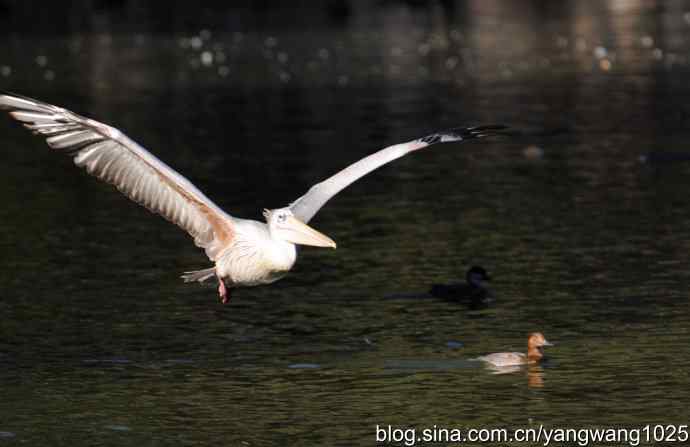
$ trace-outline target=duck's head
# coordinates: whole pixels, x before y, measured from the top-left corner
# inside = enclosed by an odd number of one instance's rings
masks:
[[[292,211],[288,208],[281,208],[270,210],[265,209],[263,214],[266,219],[270,234],[272,238],[296,244],[336,248],[336,244],[333,240],[304,223],[293,215]]]
[[[480,266],[473,266],[466,272],[466,279],[467,283],[475,287],[481,288],[483,286],[483,282],[487,282],[491,280],[490,276],[488,274],[484,268]]]
[[[534,332],[529,335],[528,340],[528,350],[532,350],[536,349],[543,353],[543,346],[553,346],[553,344],[546,340],[544,336],[541,332]]]

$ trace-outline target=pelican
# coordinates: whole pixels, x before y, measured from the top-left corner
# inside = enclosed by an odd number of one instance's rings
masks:
[[[312,186],[308,192],[286,207],[263,211],[266,223],[231,216],[223,211],[188,180],[117,129],[108,125],[79,115],[63,108],[19,95],[0,92],[0,109],[8,111],[9,115],[35,134],[45,138],[49,147],[72,157],[75,164],[99,179],[113,185],[126,196],[186,231],[214,264],[211,268],[186,272],[181,277],[186,282],[202,282],[215,277],[218,282],[218,292],[222,303],[229,302],[231,288],[272,283],[285,276],[295,263],[297,254],[296,245],[336,248],[336,243],[330,238],[307,225],[320,208],[345,187],[377,168],[409,153],[439,143],[454,142],[494,135],[507,127],[496,125],[460,128],[434,133],[418,139],[384,148],[360,160],[325,180]]]

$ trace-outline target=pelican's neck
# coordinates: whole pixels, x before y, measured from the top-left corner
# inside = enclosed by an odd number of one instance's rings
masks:
[[[266,229],[271,240],[278,242],[286,242],[278,237],[277,235],[277,231],[274,231],[274,226],[267,222],[265,223],[264,224]]]
[[[270,240],[266,252],[276,270],[290,270],[290,269],[296,260],[296,253],[297,255],[296,245],[271,235]]]
[[[261,256],[267,267],[271,270],[290,270],[296,259],[296,246],[292,243],[275,236],[271,231],[270,225],[263,222],[252,220],[243,220],[241,225],[237,226],[237,235],[235,243],[241,253],[251,252]]]
[[[264,224],[268,234],[268,236],[272,243],[276,244],[276,245],[281,247],[286,250],[294,250],[295,244],[287,241],[279,236],[279,232],[274,230],[269,223]]]
[[[271,236],[270,241],[271,239],[271,243],[275,245],[276,247],[280,247],[279,249],[286,252],[295,252],[297,247],[296,244],[283,240],[283,239]]]

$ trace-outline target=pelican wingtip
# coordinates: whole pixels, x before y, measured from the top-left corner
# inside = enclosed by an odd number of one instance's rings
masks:
[[[434,133],[426,136],[419,139],[419,141],[428,145],[439,143],[452,142],[460,141],[491,136],[502,135],[505,130],[509,129],[509,126],[497,124],[469,127],[458,127]]]

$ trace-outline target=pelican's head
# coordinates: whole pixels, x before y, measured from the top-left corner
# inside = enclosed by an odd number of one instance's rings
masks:
[[[265,209],[263,213],[268,225],[271,236],[277,239],[286,241],[295,244],[336,248],[336,244],[333,240],[321,233],[315,230],[295,217],[288,207],[279,209],[269,210]]]

